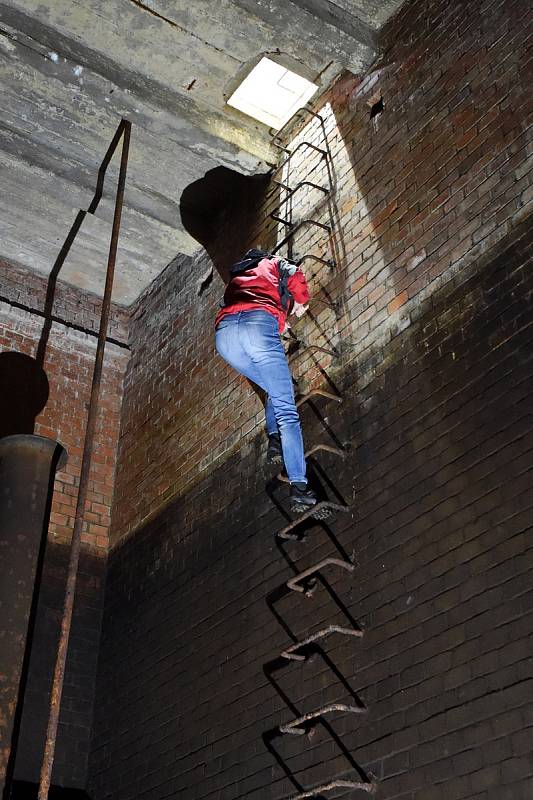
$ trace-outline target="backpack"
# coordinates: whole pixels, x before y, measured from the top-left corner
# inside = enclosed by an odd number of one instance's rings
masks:
[[[277,257],[278,259],[278,271],[279,275],[278,282],[278,287],[280,295],[280,300],[283,310],[287,312],[293,299],[288,287],[288,278],[295,273],[297,269],[297,265],[285,259]],[[232,275],[240,273],[256,267],[259,262],[265,258],[274,258],[269,252],[256,249],[251,249],[245,254],[244,258],[237,262],[231,267],[230,272]]]

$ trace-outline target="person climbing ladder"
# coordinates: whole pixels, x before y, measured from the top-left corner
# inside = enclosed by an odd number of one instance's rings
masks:
[[[295,513],[302,513],[316,504],[317,497],[307,484],[305,455],[299,415],[295,402],[292,378],[280,335],[286,326],[286,318],[293,303],[306,304],[309,299],[309,291],[303,271],[293,263],[255,248],[247,252],[242,260],[232,266],[230,280],[225,290],[223,302],[215,320],[215,342],[217,352],[230,366],[264,390],[267,395],[265,406],[266,428],[268,439],[267,462],[280,464],[282,457],[290,484],[290,508]]]

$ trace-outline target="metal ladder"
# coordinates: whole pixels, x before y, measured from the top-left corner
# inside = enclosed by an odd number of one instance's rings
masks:
[[[287,245],[291,253],[292,238],[305,226],[311,225],[327,233],[332,252],[331,259],[325,259],[308,252],[296,261],[300,265],[307,259],[314,260],[334,271],[336,266],[332,241],[333,227],[307,217],[293,225],[290,217],[279,216],[281,207],[287,204],[303,186],[310,186],[329,198],[332,189],[305,179],[292,188],[287,181],[279,181],[274,178],[290,161],[296,151],[307,146],[327,161],[329,151],[307,141],[301,142],[291,151],[283,145],[281,137],[285,127],[290,125],[296,116],[309,115],[319,120],[327,146],[326,132],[323,118],[307,106],[297,112],[280,131],[272,135],[272,144],[288,155],[272,174],[275,185],[286,193],[284,198],[270,217],[289,229],[272,253],[275,253]],[[287,646],[274,661],[263,667],[266,676],[291,709],[295,708],[287,696],[278,689],[271,672],[282,664],[289,665],[294,662],[305,662],[317,649],[326,658],[318,643],[332,636],[350,637],[358,641],[364,636],[363,631],[351,618],[348,625],[330,624]],[[277,735],[301,736],[313,730],[315,721],[322,721],[339,745],[336,734],[325,721],[330,715],[349,714],[362,718],[367,712],[365,704],[330,703],[280,724],[276,730],[263,735],[264,742],[280,764],[285,764],[272,748],[272,739]],[[357,774],[352,777],[334,778],[290,796],[287,800],[304,800],[333,793],[375,793],[377,786],[375,779],[350,758]],[[350,558],[326,557],[289,579],[283,588],[287,593],[294,592],[304,597],[313,595],[320,577],[325,570],[343,571],[353,575],[355,567]],[[325,499],[320,501],[312,508],[279,530],[276,535],[279,542],[290,540],[301,543],[306,539],[300,534],[303,524],[306,529],[333,515],[349,513],[349,505]],[[342,396],[330,391],[318,388],[296,397],[298,408],[319,397],[338,404],[343,402]],[[326,348],[301,341],[292,333],[297,345],[296,358],[303,353],[320,352],[335,358],[339,355],[337,348]],[[337,445],[317,443],[306,452],[306,459],[323,451],[344,460],[346,451]],[[335,304],[318,296],[317,301],[334,308]],[[290,632],[270,603],[271,609],[286,631]],[[281,471],[276,477],[278,482],[288,482],[286,477]],[[287,776],[296,784],[291,772],[284,767]]]

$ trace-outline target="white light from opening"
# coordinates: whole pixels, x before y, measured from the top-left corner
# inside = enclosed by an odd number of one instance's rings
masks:
[[[281,128],[300,107],[304,106],[317,90],[318,86],[264,56],[236,90],[227,102],[231,106],[277,130]]]

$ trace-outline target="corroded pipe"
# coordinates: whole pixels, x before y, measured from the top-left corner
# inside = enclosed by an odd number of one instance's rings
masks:
[[[78,567],[81,549],[81,536],[89,484],[90,470],[98,410],[105,347],[110,310],[116,258],[124,196],[131,129],[131,123],[123,119],[120,124],[103,163],[104,169],[99,172],[103,175],[114,151],[123,135],[120,166],[116,196],[112,231],[108,259],[95,363],[93,373],[78,492],[74,526],[72,537],[60,636],[54,672],[44,753],[39,782],[38,800],[47,800],[51,782],[68,646],[72,619]]]
[[[0,796],[15,756],[17,729],[16,720],[20,718],[26,667],[28,663],[39,576],[46,539],[55,472],[66,464],[66,451],[58,442],[45,437],[29,434],[18,434],[0,438],[0,610],[1,632],[0,665]]]

